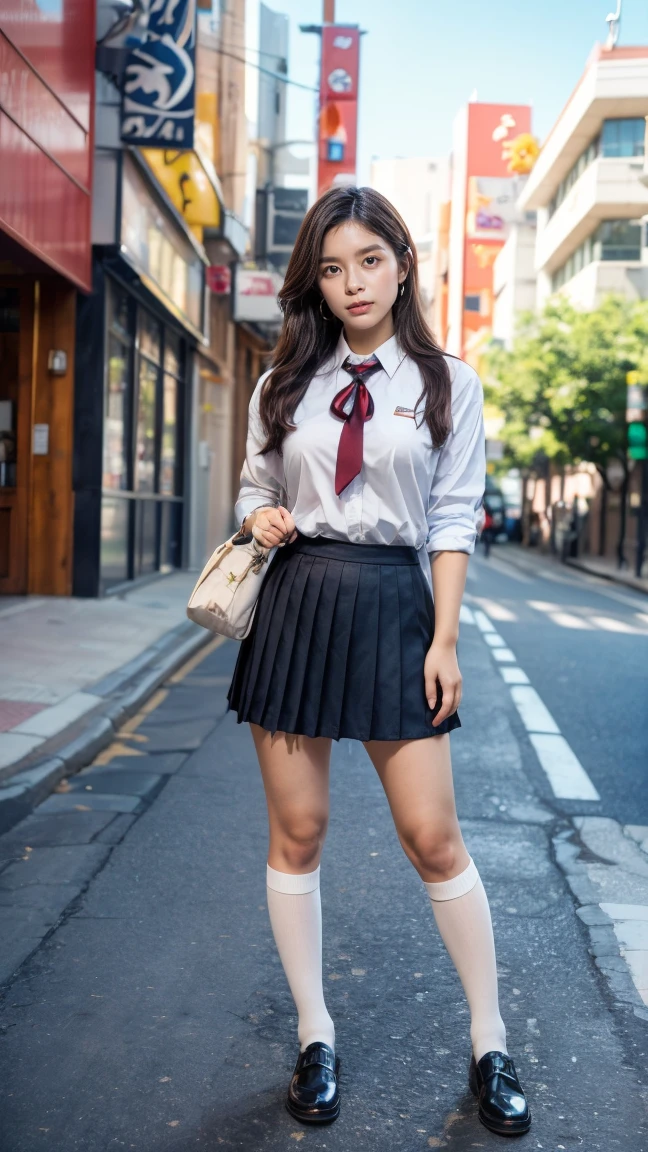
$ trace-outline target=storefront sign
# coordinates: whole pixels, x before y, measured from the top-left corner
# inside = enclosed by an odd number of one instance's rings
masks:
[[[360,32],[358,26],[324,25],[321,32],[322,40],[320,87],[319,149],[318,168],[318,195],[335,183],[351,183],[355,182]]]
[[[131,51],[125,71],[121,135],[126,142],[150,147],[191,149],[194,142],[195,68],[196,34],[196,0],[149,0],[148,29],[145,41]]]
[[[204,265],[197,250],[168,213],[164,212],[154,196],[147,181],[130,155],[124,155],[122,194],[121,253],[138,272],[143,281],[177,317],[193,329],[196,334],[203,334],[203,303]]]
[[[212,293],[216,295],[229,295],[231,291],[231,271],[228,265],[211,265],[206,270],[206,283]]]
[[[33,424],[33,442],[32,447],[33,455],[46,456],[49,451],[49,424]]]
[[[283,282],[281,276],[272,271],[237,269],[235,281],[234,310],[234,320],[267,323],[281,323],[282,314],[276,297]]]

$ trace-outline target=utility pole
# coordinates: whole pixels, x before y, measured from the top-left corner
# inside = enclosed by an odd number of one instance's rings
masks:
[[[324,0],[323,5],[323,23],[334,24],[335,22],[335,0]]]

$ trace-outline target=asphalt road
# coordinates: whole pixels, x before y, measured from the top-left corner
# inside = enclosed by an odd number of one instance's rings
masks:
[[[505,546],[494,546],[487,562],[479,548],[471,568],[468,589],[479,606],[485,608],[553,716],[602,798],[599,805],[564,802],[564,811],[605,814],[623,823],[648,824],[648,597],[568,567],[545,562],[531,552]]]
[[[293,1005],[272,939],[265,900],[266,812],[251,735],[224,707],[237,647],[228,641],[172,683],[99,762],[0,841],[0,933],[25,906],[44,918],[50,888],[62,907],[39,945],[6,983],[0,1009],[0,1149],[4,1152],[103,1152],[122,1148],[148,1152],[186,1152],[190,1149],[288,1150],[295,1146],[345,1152],[502,1147],[502,1140],[480,1126],[468,1087],[469,1019],[461,987],[438,937],[425,889],[398,846],[385,796],[361,744],[343,740],[333,745],[331,822],[321,868],[327,1003],[336,1023],[343,1101],[339,1121],[323,1130],[302,1127],[283,1109],[284,1094],[298,1050]],[[581,580],[525,575],[500,553],[472,564],[468,604],[472,613],[485,609],[559,723],[602,796],[594,805],[556,800],[482,630],[471,620],[461,627],[460,658],[466,684],[461,729],[451,735],[457,798],[464,834],[489,892],[497,940],[502,1007],[512,1053],[530,1100],[534,1126],[516,1145],[528,1149],[646,1152],[646,1015],[629,994],[619,1000],[590,954],[591,938],[558,857],[580,852],[569,815],[577,809],[640,821],[642,757],[648,746],[640,702],[644,691],[648,635],[561,627],[528,600],[568,605],[570,612],[633,621],[638,610]],[[624,962],[611,935],[610,965],[629,986]],[[111,810],[120,794],[143,797],[133,812]]]

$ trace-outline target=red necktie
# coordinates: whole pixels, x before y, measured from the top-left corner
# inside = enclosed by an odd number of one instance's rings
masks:
[[[345,421],[341,434],[338,449],[335,479],[335,491],[338,496],[354,477],[360,473],[363,460],[363,434],[364,422],[372,418],[374,411],[374,402],[363,380],[382,368],[377,356],[373,355],[360,363],[353,363],[348,356],[342,365],[343,369],[352,374],[353,380],[337,393],[330,405],[330,411],[337,417]],[[355,389],[355,396],[351,411],[347,414],[344,410],[344,404]]]

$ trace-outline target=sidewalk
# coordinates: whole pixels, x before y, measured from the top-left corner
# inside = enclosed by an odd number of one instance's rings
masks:
[[[115,728],[136,710],[161,681],[209,639],[208,633],[186,620],[185,607],[196,578],[194,572],[176,572],[121,594],[98,600],[71,598],[14,598],[0,605],[0,831],[11,826],[51,790],[62,776],[87,764],[114,736]]]
[[[577,568],[587,572],[644,593],[648,595],[648,578],[636,576],[632,568],[620,570],[614,562],[606,558],[587,556],[567,559],[567,564],[571,567]]]
[[[500,556],[522,566],[526,563],[536,571],[539,565],[543,565],[554,568],[573,568],[648,595],[648,578],[637,578],[631,570],[619,570],[614,562],[606,558],[594,557],[588,555],[569,559],[563,564],[560,557],[550,552],[544,552],[538,549],[511,542],[493,548],[491,555]]]

